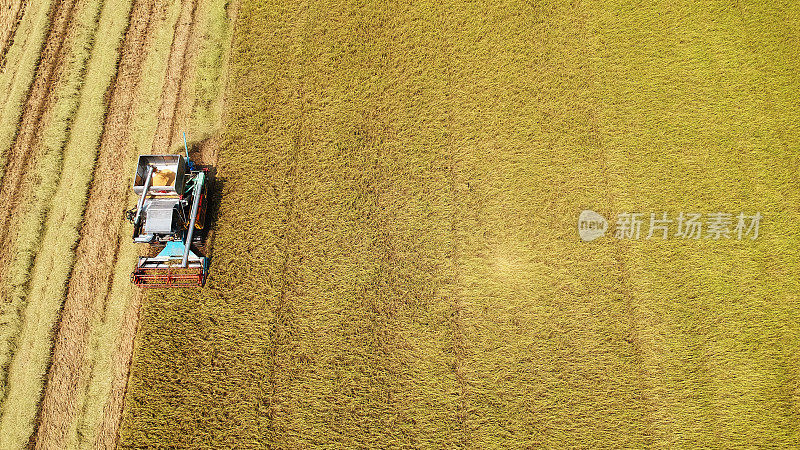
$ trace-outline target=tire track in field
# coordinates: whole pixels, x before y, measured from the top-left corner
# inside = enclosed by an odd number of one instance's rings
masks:
[[[616,240],[613,244],[612,266],[618,293],[622,295],[625,308],[628,331],[624,339],[632,347],[640,399],[645,406],[644,414],[645,430],[648,446],[653,446],[653,431],[656,427],[654,413],[657,407],[657,395],[652,395],[653,389],[647,382],[652,378],[646,365],[646,352],[643,334],[646,334],[640,319],[641,314],[631,281],[630,268],[635,265],[635,261],[631,261],[629,243],[622,239]],[[589,115],[589,126],[593,147],[597,152],[597,160],[599,164],[599,177],[606,193],[605,209],[613,213],[621,212],[618,205],[619,190],[613,185],[612,154],[604,142],[602,118],[600,108],[595,104]],[[590,23],[591,13],[584,9],[577,22],[589,41],[597,37],[591,37]],[[593,85],[600,85],[601,74],[591,70],[589,74]]]
[[[152,149],[153,153],[167,153],[171,144],[176,138],[174,128],[179,116],[183,118],[188,116],[188,103],[180,101],[183,90],[183,85],[194,60],[187,53],[196,53],[198,45],[195,24],[198,0],[184,1],[175,26],[162,93],[162,102],[159,110],[157,127]],[[142,290],[138,290],[124,314],[120,335],[119,344],[112,357],[113,375],[111,390],[108,400],[104,406],[102,420],[94,444],[94,448],[114,448],[117,444],[119,430],[134,346],[135,336],[139,320],[139,308],[145,295]],[[114,271],[128,271],[130,267],[118,267]],[[213,147],[213,142],[201,146],[201,153],[204,148]],[[207,164],[216,163],[215,157],[213,163],[203,161]]]
[[[0,14],[0,70],[4,70],[6,63],[6,56],[9,49],[13,44],[17,29],[28,4],[28,0],[9,0],[3,2],[0,6],[1,11]]]
[[[55,2],[50,11],[51,27],[46,38],[40,61],[35,71],[33,83],[25,101],[16,137],[8,153],[6,160],[6,167],[0,188],[0,248],[11,248],[11,242],[15,236],[12,223],[21,204],[27,193],[26,186],[30,185],[36,159],[34,155],[41,146],[40,142],[43,125],[43,117],[48,110],[53,99],[51,93],[67,63],[64,56],[64,43],[72,33],[72,21],[77,0],[66,0],[62,2]],[[1,285],[11,256],[10,252],[3,252],[0,256],[0,283]]]
[[[120,182],[120,174],[128,156],[130,124],[137,94],[145,54],[152,30],[151,22],[156,0],[136,0],[133,5],[127,31],[122,46],[118,71],[110,92],[109,110],[106,116],[96,168],[86,208],[74,265],[61,315],[35,439],[36,448],[64,448],[66,437],[76,414],[76,398],[84,384],[88,382],[89,368],[85,365],[84,357],[90,333],[91,322],[97,306],[108,293],[119,247],[120,219],[127,200],[129,185]]]
[[[285,370],[284,358],[293,356],[290,335],[295,327],[294,301],[298,288],[298,273],[296,250],[298,219],[298,194],[297,189],[299,175],[298,160],[302,152],[307,123],[306,102],[299,101],[296,107],[294,121],[296,128],[292,130],[291,147],[287,151],[287,161],[282,169],[286,171],[280,189],[288,193],[283,214],[283,227],[280,231],[280,265],[275,269],[279,274],[276,278],[280,283],[276,298],[268,298],[267,305],[272,310],[268,342],[270,342],[267,376],[264,385],[264,389],[268,407],[267,413],[268,419],[265,436],[269,442],[281,442],[281,435],[287,431],[279,422],[278,417],[283,410],[281,406],[283,370]],[[309,18],[308,1],[298,4],[297,17],[293,19],[291,44],[294,49],[301,48],[306,38],[304,30]],[[305,88],[301,64],[292,64],[286,73],[292,80],[292,98],[297,99],[304,99]]]
[[[464,370],[464,363],[466,348],[462,315],[464,309],[461,290],[463,282],[460,271],[460,230],[461,222],[460,217],[462,205],[459,200],[463,193],[459,192],[459,185],[456,154],[457,150],[454,138],[452,112],[452,107],[449,111],[451,118],[447,121],[449,137],[447,141],[450,193],[452,200],[452,210],[450,218],[450,232],[452,239],[452,244],[450,261],[452,274],[451,282],[453,287],[452,293],[450,294],[453,360],[453,370],[459,389],[459,397],[456,406],[456,418],[460,436],[459,442],[464,447],[470,446],[469,433],[467,422],[467,385]],[[452,90],[453,70],[450,64],[451,69],[448,73],[447,80],[448,87]]]
[[[460,436],[458,441],[462,447],[468,447],[470,443],[468,422],[467,387],[467,382],[465,374],[465,358],[467,347],[465,340],[464,322],[462,317],[465,308],[462,299],[462,287],[464,281],[460,271],[461,257],[461,219],[464,193],[460,191],[460,184],[458,167],[458,146],[454,139],[455,133],[453,124],[455,123],[454,112],[457,104],[452,104],[447,110],[447,118],[446,124],[448,137],[446,146],[450,196],[452,209],[450,216],[451,253],[449,259],[452,289],[449,300],[451,313],[450,324],[452,330],[451,347],[453,359],[452,370],[456,380],[459,394],[455,408],[455,419]],[[457,98],[457,89],[456,84],[457,76],[453,63],[447,63],[448,70],[445,79],[450,101]],[[443,37],[444,54],[448,60],[452,60],[452,51],[446,37]],[[445,29],[452,26],[446,18],[441,26]]]

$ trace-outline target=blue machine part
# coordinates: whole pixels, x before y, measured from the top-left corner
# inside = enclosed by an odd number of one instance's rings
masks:
[[[157,256],[157,258],[180,259],[183,257],[186,248],[184,243],[181,241],[168,241],[166,245]],[[200,257],[190,250],[189,254],[191,259],[200,259],[205,260],[208,258]]]
[[[187,141],[185,132],[183,132],[183,138],[186,156],[187,166],[190,171],[192,171],[196,170],[196,168],[194,162],[190,160],[189,155]]]

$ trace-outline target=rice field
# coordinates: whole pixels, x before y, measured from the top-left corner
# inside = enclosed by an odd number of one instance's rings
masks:
[[[800,4],[756,1],[432,2],[221,0],[7,0],[0,8],[0,385],[0,448],[263,448],[800,447],[800,231],[800,88]],[[193,159],[216,167],[208,256],[212,257],[208,283],[201,289],[137,291],[129,274],[143,248],[135,247],[123,211],[135,203],[130,177],[139,154],[182,152],[182,131],[188,132]],[[578,217],[583,210],[597,211],[609,223],[606,235],[588,243],[579,237]],[[677,232],[693,212],[705,220],[697,240]],[[738,240],[736,215],[761,216],[758,236],[746,229]],[[713,214],[729,212],[728,238],[714,239]],[[629,213],[641,215],[641,234],[618,237]],[[666,240],[653,228],[661,214],[671,219]]]
[[[142,305],[120,437],[120,447],[439,447],[500,448],[547,447],[794,447],[800,444],[800,327],[798,323],[798,135],[800,92],[797,88],[800,8],[793,2],[499,2],[281,2],[242,0],[235,27],[218,175],[222,181],[210,279],[203,290],[154,291]],[[620,213],[739,212],[763,214],[759,239],[601,239],[585,243],[578,238],[577,217],[584,208],[598,211],[612,222]]]

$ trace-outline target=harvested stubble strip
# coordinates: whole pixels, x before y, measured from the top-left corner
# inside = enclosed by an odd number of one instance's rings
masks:
[[[48,214],[40,246],[49,250],[38,253],[33,264],[27,297],[26,313],[17,345],[18,354],[24,354],[27,358],[13,361],[9,370],[9,385],[13,388],[4,403],[4,413],[0,422],[0,448],[14,448],[25,446],[32,431],[52,345],[52,331],[64,298],[64,287],[74,260],[74,248],[77,242],[79,227],[93,170],[106,109],[104,96],[116,70],[118,54],[117,49],[127,23],[130,2],[126,0],[105,0],[95,40],[89,61],[77,111],[71,126],[69,139],[64,148],[61,173],[70,175],[60,178],[53,200],[48,207]]]
[[[186,95],[184,84],[191,84],[190,60],[194,59],[188,46],[192,45],[193,34],[196,27],[196,14],[199,0],[189,0],[182,3],[168,55],[167,71],[160,96],[161,104],[157,114],[158,122],[152,147],[154,152],[168,152],[174,143],[181,141],[177,135],[179,131],[176,126],[179,122],[185,132],[185,122],[187,99],[181,97]]]
[[[8,4],[0,12],[0,69],[5,68],[6,62],[6,56],[10,46],[14,43],[15,36],[23,16],[29,0],[7,0]]]
[[[44,221],[60,178],[64,146],[68,138],[68,130],[76,112],[97,25],[100,4],[88,2],[76,15],[73,37],[65,45],[69,47],[62,81],[54,88],[52,94],[55,100],[42,122],[41,138],[35,141],[37,156],[35,165],[27,177],[33,181],[24,187],[22,206],[16,209],[16,215],[11,222],[13,230],[9,230],[10,238],[6,246],[7,252],[2,256],[6,263],[0,287],[6,304],[13,307],[14,318],[4,313],[2,331],[0,335],[0,355],[10,355],[11,341],[15,338],[21,323],[17,314],[24,313],[25,292],[33,260],[40,247]],[[3,371],[0,375],[3,387],[8,363],[4,360],[0,360]]]
[[[42,127],[50,121],[52,93],[67,65],[64,42],[74,39],[75,27],[71,26],[75,2],[70,1],[56,4],[51,11],[52,25],[48,32],[45,44],[34,74],[35,78],[24,101],[24,106],[14,141],[6,153],[5,175],[0,186],[0,248],[9,249],[0,254],[0,295],[3,299],[3,322],[8,325],[2,329],[2,340],[0,346],[3,350],[13,348],[12,340],[19,329],[19,315],[22,308],[20,292],[12,292],[13,283],[26,276],[33,253],[29,251],[22,253],[15,252],[20,228],[34,226],[37,230],[41,223],[41,211],[36,211],[36,203],[41,177],[50,175],[40,171],[46,168],[36,164],[44,157],[46,165],[55,154],[60,153],[61,148],[47,149],[41,143]],[[0,368],[0,386],[4,385],[8,360],[4,359]],[[10,351],[1,351],[5,358],[10,357]],[[23,217],[33,209],[33,217]]]
[[[132,120],[140,126],[130,129],[130,139],[137,154],[154,152],[153,143],[158,125],[158,111],[162,102],[161,94],[163,90],[164,78],[167,70],[169,53],[172,43],[175,28],[180,13],[181,5],[178,1],[170,5],[163,5],[164,9],[157,16],[158,22],[154,24],[145,62],[142,69],[142,81],[139,86],[139,96]],[[162,149],[159,153],[167,152],[171,149]]]
[[[52,0],[43,0],[34,2],[26,8],[17,32],[17,36],[7,53],[7,66],[5,70],[0,71],[0,100],[2,104],[0,111],[0,181],[3,180],[7,158],[7,153],[10,149],[17,131],[25,100],[32,83],[50,23],[50,14],[53,4]]]
[[[40,142],[44,116],[50,112],[54,98],[52,94],[68,64],[65,42],[73,39],[76,28],[73,20],[76,7],[76,0],[68,0],[55,3],[50,15],[51,21],[47,36],[23,109],[13,143],[6,154],[4,177],[0,186],[0,247],[10,247],[15,229],[12,219],[18,218],[17,212],[21,204],[25,204],[30,190],[35,189],[30,185],[37,181],[30,176],[35,170],[37,161],[41,156],[42,147]],[[9,256],[3,252],[0,256],[0,280],[5,271]]]
[[[130,150],[129,131],[137,97],[141,71],[152,29],[155,0],[134,2],[121,50],[116,79],[108,95],[108,110],[103,122],[103,131],[94,175],[86,206],[76,253],[76,261],[70,276],[44,395],[36,438],[37,446],[43,448],[61,448],[65,446],[75,417],[79,414],[78,401],[84,392],[88,378],[85,363],[93,318],[105,304],[118,251],[119,237],[122,221],[107,219],[122,217],[129,189],[128,183],[119,183],[119,177],[129,161],[137,156]]]
[[[191,135],[195,140],[213,135],[217,137],[222,131],[226,89],[229,72],[228,68],[232,44],[232,26],[235,22],[238,10],[238,1],[218,0],[206,0],[199,3],[197,15],[200,25],[198,30],[205,30],[200,39],[193,82],[188,90],[194,101],[189,122]],[[215,154],[212,160],[216,161]]]

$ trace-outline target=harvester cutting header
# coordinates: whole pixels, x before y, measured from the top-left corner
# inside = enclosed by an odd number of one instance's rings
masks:
[[[140,257],[131,277],[134,284],[140,287],[180,287],[203,286],[208,272],[208,258],[192,251],[192,242],[202,242],[207,210],[207,188],[209,181],[208,169],[198,167],[189,159],[187,150],[186,157],[179,155],[143,155],[139,157],[133,184],[134,193],[140,197],[136,207],[127,212],[127,217],[134,226],[133,239],[134,243],[145,243],[153,247],[165,246],[155,257]]]

